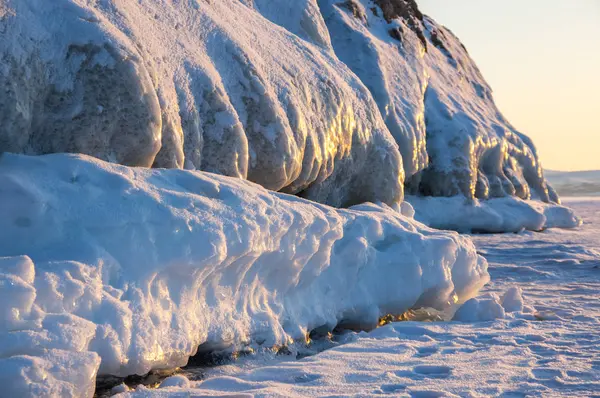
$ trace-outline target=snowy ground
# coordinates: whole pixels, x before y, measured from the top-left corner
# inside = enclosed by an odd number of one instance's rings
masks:
[[[573,207],[584,220],[584,225],[577,230],[550,230],[540,233],[529,233],[473,236],[477,247],[489,260],[492,280],[483,293],[501,295],[511,287],[522,288],[525,310],[506,314],[505,318],[484,322],[465,323],[455,322],[409,322],[393,323],[369,333],[350,333],[338,338],[346,344],[332,343],[333,347],[315,355],[296,361],[293,356],[270,356],[252,355],[225,365],[208,369],[194,368],[183,371],[187,377],[176,376],[165,380],[163,385],[180,386],[155,389],[140,387],[130,395],[137,396],[204,396],[209,395],[262,396],[365,396],[385,394],[399,396],[426,397],[449,396],[600,396],[600,370],[600,217],[600,199],[570,199],[566,204]]]

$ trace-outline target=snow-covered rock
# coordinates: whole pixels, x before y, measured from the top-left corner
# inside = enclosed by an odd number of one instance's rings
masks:
[[[332,328],[341,322],[349,326],[374,326],[382,315],[421,306],[442,309],[472,297],[489,279],[486,260],[478,255],[470,239],[451,232],[432,230],[384,205],[366,204],[342,211],[282,193],[275,193],[244,180],[194,171],[131,168],[80,155],[57,154],[35,157],[7,154],[0,155],[0,262],[2,310],[0,324],[0,366],[36,370],[11,373],[16,391],[31,381],[46,391],[68,391],[84,394],[95,374],[127,375],[183,365],[196,350],[251,344],[269,347],[303,339],[314,328]],[[57,353],[80,353],[72,357]]]
[[[319,2],[337,56],[355,72],[370,90],[390,131],[400,146],[403,158],[409,193],[433,196],[454,196],[460,194],[466,197],[483,199],[510,196],[528,199],[533,196],[545,202],[558,202],[558,197],[545,181],[535,148],[531,141],[512,127],[497,108],[492,97],[492,91],[462,44],[451,32],[420,12],[414,0],[324,0]]]
[[[267,2],[257,1],[249,6],[238,0],[172,2],[167,0],[98,2],[27,0],[6,0],[0,6],[0,122],[0,151],[34,154],[75,151],[126,165],[200,169],[249,179],[273,190],[280,190],[336,206],[347,206],[367,201],[381,201],[391,205],[402,200],[403,174],[399,152],[365,86],[327,47],[327,29],[312,1],[298,25],[317,45],[304,40],[264,18],[253,6],[271,15]],[[304,2],[290,2],[290,12],[297,13]]]
[[[505,316],[505,310],[501,304],[499,298],[494,294],[487,294],[482,296],[473,298],[469,300],[461,306],[455,314],[453,320],[463,322],[479,322],[492,321],[498,319],[503,319]]]

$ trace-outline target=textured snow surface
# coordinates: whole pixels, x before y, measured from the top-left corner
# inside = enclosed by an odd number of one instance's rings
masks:
[[[581,225],[581,220],[572,209],[561,205],[549,204],[533,200],[524,200],[514,197],[495,198],[487,200],[467,200],[463,195],[452,197],[428,197],[408,196],[407,200],[415,211],[414,218],[434,228],[455,230],[462,232],[483,232],[487,233],[518,232],[523,230],[538,231],[549,228],[574,228]]]
[[[0,126],[0,151],[33,154],[76,151],[125,165],[199,169],[248,179],[269,188],[296,194],[335,206],[347,206],[368,201],[380,201],[392,205],[402,200],[403,171],[400,154],[365,86],[325,45],[309,43],[264,18],[259,12],[237,0],[204,1],[188,0],[173,2],[168,0],[92,2],[70,0],[4,0],[0,17]],[[327,31],[319,13],[313,7],[300,25],[327,42]]]
[[[472,322],[404,322],[391,324],[369,333],[350,333],[341,338],[345,343],[311,357],[300,360],[261,357],[239,360],[231,364],[212,369],[188,370],[183,374],[190,380],[190,388],[165,387],[155,390],[139,387],[127,397],[220,396],[258,397],[271,396],[293,397],[350,396],[463,397],[467,396],[548,397],[596,396],[600,390],[600,200],[569,202],[584,219],[583,227],[572,230],[550,230],[540,233],[530,233],[473,236],[477,247],[489,259],[492,282],[485,287],[485,294],[462,307],[459,314],[476,303],[478,317],[471,317]]]
[[[274,193],[244,180],[200,172],[125,167],[82,155],[57,154],[35,157],[7,154],[0,155],[0,265],[0,369],[11,369],[14,389],[29,388],[47,395],[85,395],[96,373],[117,375],[144,374],[151,369],[183,366],[200,345],[203,350],[249,345],[266,348],[303,340],[312,329],[331,330],[340,322],[347,327],[367,328],[376,325],[380,316],[417,307],[449,308],[456,302],[468,300],[489,280],[486,261],[478,255],[470,239],[455,233],[433,230],[383,205],[365,204],[343,211],[284,194]]]

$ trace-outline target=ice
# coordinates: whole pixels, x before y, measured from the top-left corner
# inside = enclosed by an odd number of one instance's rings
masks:
[[[3,306],[0,343],[0,357],[8,367],[22,366],[48,375],[36,384],[84,395],[96,373],[116,375],[145,374],[148,370],[181,367],[196,350],[237,349],[247,346],[266,350],[296,341],[304,342],[310,330],[331,331],[338,323],[350,328],[374,328],[385,314],[400,314],[412,307],[450,308],[473,297],[489,279],[486,261],[478,255],[470,239],[453,232],[435,231],[382,204],[365,204],[343,211],[288,195],[272,192],[248,181],[201,172],[131,168],[80,155],[58,154],[32,157],[5,153],[0,158],[0,265],[3,281],[0,285]],[[13,372],[15,388],[24,388],[29,376]],[[81,366],[63,362],[80,360]]]
[[[339,208],[367,202],[382,202],[394,207],[402,202],[405,186],[410,195],[468,198],[471,214],[483,217],[473,229],[493,218],[493,232],[577,225],[563,209],[545,221],[538,210],[511,204],[515,216],[496,215],[478,205],[476,200],[510,197],[558,204],[558,196],[547,183],[533,143],[502,116],[493,99],[491,89],[458,39],[447,29],[421,13],[414,1],[394,0],[269,0],[204,2],[195,0],[179,2],[123,0],[115,3],[29,0],[7,0],[0,21],[0,51],[5,55],[0,66],[0,84],[7,89],[0,102],[0,150],[28,154],[76,152],[127,165],[196,169],[247,179],[273,190],[293,194]],[[456,223],[441,219],[430,224],[454,229]]]
[[[347,206],[368,201],[379,201],[392,205],[402,200],[404,174],[398,148],[388,131],[369,92],[348,67],[338,60],[324,43],[311,44],[264,18],[258,11],[238,0],[169,2],[165,0],[104,2],[9,0],[3,3],[4,16],[0,20],[0,85],[6,89],[0,100],[0,151],[30,154],[65,152],[83,153],[126,165],[197,169],[248,179],[274,190],[280,190],[336,206]],[[264,0],[254,4],[267,15],[303,15],[297,26],[304,34],[327,40],[327,30],[313,2],[300,1],[284,13],[269,8]]]

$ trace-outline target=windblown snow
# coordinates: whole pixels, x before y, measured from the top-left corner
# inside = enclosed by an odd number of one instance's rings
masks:
[[[417,307],[445,308],[470,298],[489,280],[486,260],[478,255],[470,239],[451,232],[432,230],[384,205],[364,204],[344,211],[284,194],[275,193],[240,179],[193,171],[128,168],[81,155],[56,154],[37,157],[5,154],[0,157],[0,294],[3,304],[0,328],[0,378],[12,379],[2,387],[13,395],[90,395],[97,373],[117,375],[143,374],[152,369],[182,367],[200,346],[209,349],[250,345],[267,348],[303,340],[312,329],[331,330],[340,323],[347,327],[366,328],[376,325],[380,316]]]
[[[379,201],[392,206],[402,201],[405,176],[407,190],[413,195],[486,199],[509,196],[558,203],[558,197],[546,182],[533,143],[509,124],[496,107],[490,89],[464,47],[451,32],[420,13],[414,0],[219,0],[81,2],[74,0],[3,0],[0,22],[0,83],[5,93],[0,99],[0,150],[28,154],[77,152],[128,165],[197,169],[249,179],[267,188],[294,194],[337,207]]]

